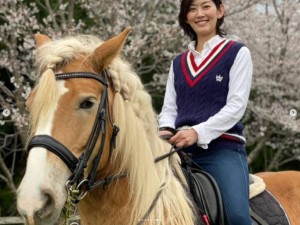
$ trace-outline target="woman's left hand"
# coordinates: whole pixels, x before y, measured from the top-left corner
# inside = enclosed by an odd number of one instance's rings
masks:
[[[186,147],[193,145],[198,139],[198,135],[194,129],[188,129],[186,130],[179,130],[171,139],[170,137],[169,143],[175,144],[175,145],[177,148]]]

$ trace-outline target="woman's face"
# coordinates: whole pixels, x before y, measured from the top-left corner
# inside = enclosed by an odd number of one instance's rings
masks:
[[[193,0],[189,8],[187,16],[187,23],[190,25],[197,35],[198,38],[205,39],[206,41],[216,35],[216,28],[217,20],[223,17],[224,13],[224,7],[222,4],[218,10],[215,4],[212,0]]]

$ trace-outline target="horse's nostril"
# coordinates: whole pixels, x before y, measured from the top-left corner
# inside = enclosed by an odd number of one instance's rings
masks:
[[[54,200],[51,194],[50,195],[50,191],[44,190],[43,192],[42,190],[43,202],[44,203],[43,205],[40,209],[36,211],[35,216],[35,218],[44,219],[46,219],[51,216],[51,215],[53,211],[55,206],[54,204]]]

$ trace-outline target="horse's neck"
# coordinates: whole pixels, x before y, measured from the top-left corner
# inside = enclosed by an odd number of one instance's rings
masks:
[[[79,209],[81,220],[81,224],[84,225],[121,225],[129,224],[129,221],[132,207],[130,207],[129,199],[129,193],[127,179],[123,178],[116,181],[107,188],[108,189],[99,188],[91,192],[80,202]]]

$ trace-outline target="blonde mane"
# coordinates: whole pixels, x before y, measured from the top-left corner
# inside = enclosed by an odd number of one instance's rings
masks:
[[[114,99],[113,109],[115,122],[121,129],[117,142],[116,152],[121,159],[120,172],[128,172],[130,175],[131,195],[131,199],[134,199],[133,206],[133,211],[130,224],[136,224],[146,213],[160,189],[162,189],[162,193],[149,217],[145,220],[151,224],[167,224],[169,225],[194,224],[194,216],[191,202],[177,177],[175,175],[179,170],[178,158],[172,156],[170,160],[166,159],[157,163],[153,163],[155,158],[169,152],[170,146],[160,139],[157,134],[158,126],[155,113],[152,106],[151,97],[145,90],[139,77],[133,72],[128,64],[120,59],[115,59],[109,68],[109,72],[113,81],[116,93]]]
[[[120,132],[117,138],[117,145],[112,159],[121,159],[121,164],[119,168],[119,173],[125,172],[129,174],[130,196],[133,211],[131,217],[130,224],[137,224],[147,212],[158,192],[162,190],[161,194],[156,203],[154,208],[151,213],[146,219],[145,224],[179,225],[195,223],[195,217],[191,202],[180,182],[181,172],[179,172],[179,159],[174,156],[154,164],[154,159],[159,156],[165,154],[169,150],[170,146],[160,139],[157,134],[158,125],[156,119],[156,115],[152,107],[151,97],[145,90],[138,76],[134,73],[129,64],[119,57],[118,57],[109,65],[108,69],[115,93],[114,97],[113,106],[114,121],[120,128]],[[33,120],[32,124],[33,128],[38,123],[34,119],[39,117],[39,113],[45,113],[51,106],[51,102],[57,102],[52,99],[56,98],[57,88],[53,71],[57,71],[63,66],[75,59],[78,56],[86,55],[87,56],[91,55],[96,47],[97,47],[103,42],[94,36],[76,36],[50,42],[37,49],[37,68],[38,74],[43,74],[38,84],[35,95],[35,99],[31,111]]]

